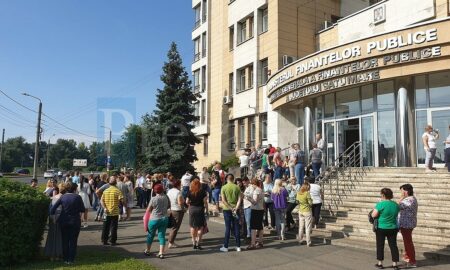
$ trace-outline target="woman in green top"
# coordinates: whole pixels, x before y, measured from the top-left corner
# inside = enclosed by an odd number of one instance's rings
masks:
[[[380,193],[381,195],[381,201],[376,204],[374,209],[371,214],[373,218],[378,218],[378,228],[376,231],[376,238],[377,258],[378,262],[375,266],[380,269],[384,268],[382,264],[384,257],[384,251],[385,239],[387,238],[389,246],[390,247],[394,270],[398,270],[399,254],[397,243],[397,236],[398,230],[397,221],[397,217],[400,210],[398,204],[392,200],[393,196],[392,190],[388,188],[383,188]]]
[[[269,155],[270,151],[268,148],[264,150],[264,153],[262,157],[262,169],[265,174],[269,174]]]
[[[312,206],[313,202],[309,190],[310,190],[310,186],[309,182],[305,181],[301,187],[298,193],[296,198],[299,205],[299,243],[301,244],[305,243],[303,241],[304,230],[306,233],[306,242],[308,247],[312,246],[311,245],[311,237],[310,237],[312,226]]]

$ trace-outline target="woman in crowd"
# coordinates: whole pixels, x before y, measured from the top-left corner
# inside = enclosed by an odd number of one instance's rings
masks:
[[[131,209],[133,208],[134,204],[134,190],[133,183],[131,180],[131,175],[125,175],[124,182],[128,190],[125,200],[126,202],[125,208],[126,216],[124,220],[130,220],[131,216]]]
[[[252,201],[248,198],[252,198],[254,189],[255,189],[254,185],[250,183],[251,184],[247,184],[247,186],[243,193],[244,194],[243,201],[244,215],[246,227],[246,236],[248,239],[251,238],[251,221]],[[246,179],[245,183],[248,183],[248,179]]]
[[[271,195],[271,198],[273,202],[274,208],[276,225],[276,229],[278,237],[278,239],[284,241],[285,225],[285,219],[287,204],[287,200],[288,194],[287,190],[283,187],[283,183],[281,179],[276,179]]]
[[[430,125],[425,126],[425,131],[422,137],[422,141],[423,143],[426,156],[425,161],[426,172],[433,172],[436,170],[433,166],[434,160],[434,156],[435,158],[437,148],[436,144],[436,140],[439,139],[439,135],[438,131],[433,129],[434,128]]]
[[[383,269],[384,251],[385,239],[387,238],[389,246],[390,247],[394,270],[398,270],[399,254],[397,243],[398,226],[397,225],[397,217],[400,210],[399,206],[396,202],[392,201],[393,193],[391,189],[387,188],[383,188],[380,192],[381,196],[381,201],[376,204],[374,209],[371,214],[373,218],[378,218],[378,227],[376,231],[376,240],[377,258],[378,262],[375,266],[380,269]]]
[[[191,236],[192,237],[193,249],[197,250],[203,250],[200,244],[202,239],[203,229],[206,224],[206,220],[205,215],[207,214],[208,204],[208,199],[206,191],[201,188],[200,180],[196,179],[191,182],[189,190],[187,197],[186,202],[189,207],[189,220]]]
[[[157,255],[160,259],[164,259],[165,248],[166,240],[165,236],[168,223],[168,211],[170,203],[168,198],[163,193],[163,186],[159,184],[155,185],[153,189],[156,195],[151,199],[148,206],[147,211],[151,212],[150,219],[148,225],[148,231],[146,243],[147,243],[147,247],[143,254],[149,256],[150,254],[151,246],[157,230],[158,232],[159,248],[159,252]]]
[[[168,248],[176,248],[175,240],[183,219],[184,215],[184,208],[183,210],[184,200],[180,190],[181,186],[181,182],[179,180],[175,180],[172,182],[173,186],[168,192],[167,195],[170,201],[170,210],[173,217],[175,221],[175,225],[170,230],[169,237],[169,241]]]
[[[310,184],[310,191],[311,197],[313,201],[312,209],[313,219],[313,223],[315,230],[319,224],[321,208],[323,200],[323,192],[321,189],[320,185],[315,183],[315,179],[314,177],[310,177],[309,176],[308,181]]]
[[[286,211],[286,229],[289,230],[295,227],[295,222],[292,215],[292,211],[294,210],[297,205],[296,198],[297,194],[300,189],[300,185],[298,184],[297,183],[297,179],[293,175],[290,179],[290,181],[286,187],[286,189],[288,193],[288,199],[287,201],[288,203]]]
[[[275,226],[275,215],[273,207],[273,202],[271,198],[272,188],[273,190],[273,185],[270,174],[266,174],[265,176],[265,180],[263,184],[264,200],[264,208],[265,212],[264,217],[264,226],[269,228],[270,229],[274,228]],[[271,226],[270,228],[269,226],[268,217],[268,213],[270,214]]]
[[[106,173],[102,173],[100,177],[100,181],[98,183],[96,187],[96,195],[100,201],[101,195],[101,190],[104,185],[108,185],[109,187],[108,178],[108,174]],[[101,222],[103,218],[104,210],[101,204],[99,202],[96,216],[95,221],[99,221]]]
[[[416,262],[415,253],[415,249],[412,237],[412,230],[416,227],[417,223],[418,202],[414,195],[413,186],[410,184],[405,184],[400,187],[401,193],[401,197],[398,202],[400,207],[400,211],[398,219],[398,223],[403,239],[405,249],[404,260],[406,263],[406,267],[408,268],[412,267],[413,268],[417,267]]]
[[[91,206],[89,198],[89,193],[90,195],[91,190],[90,186],[88,182],[88,179],[81,175],[80,178],[80,184],[78,188],[78,193],[82,199],[85,208],[85,212],[83,213],[83,217],[82,224],[83,228],[87,228],[88,226],[88,215],[89,209]]]
[[[54,194],[55,187],[54,183],[52,179],[50,179],[47,181],[46,188],[43,193],[47,196],[51,198]]]
[[[68,193],[62,195],[58,201],[51,207],[50,215],[55,215],[59,206],[61,206],[61,213],[58,220],[58,223],[61,229],[63,254],[63,259],[66,264],[73,264],[76,254],[77,242],[81,226],[81,214],[85,212],[85,209],[82,198],[77,194],[75,194],[78,185],[68,182],[63,185]]]
[[[59,206],[56,210],[54,215],[50,215],[49,220],[49,224],[47,238],[44,250],[44,255],[50,257],[51,260],[53,260],[61,258],[63,253],[62,246],[62,240],[61,229],[58,223],[59,218],[63,207]],[[59,186],[54,189],[55,193],[50,204],[50,209],[60,198],[66,192],[64,184],[59,184]]]
[[[309,248],[311,245],[311,239],[312,215],[312,199],[309,191],[310,189],[310,185],[306,180],[301,187],[297,195],[297,199],[299,206],[299,237],[298,239],[300,244],[304,244],[303,239],[304,233],[306,233],[306,243]]]
[[[257,249],[263,247],[263,228],[264,206],[264,193],[260,187],[261,183],[255,178],[253,178],[249,187],[251,187],[251,192],[247,192],[247,189],[244,195],[244,199],[251,202],[251,216],[250,220],[251,236],[251,244],[247,248],[247,250]]]
[[[266,175],[270,173],[269,168],[269,158],[270,148],[269,150],[268,148],[264,150],[264,154],[262,156],[262,163],[261,168],[264,174]]]

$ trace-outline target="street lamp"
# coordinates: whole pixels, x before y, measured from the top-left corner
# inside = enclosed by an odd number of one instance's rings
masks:
[[[49,156],[50,142],[51,138],[52,138],[57,134],[53,134],[50,138],[49,136],[47,147],[46,162],[46,167],[48,171],[49,169]]]
[[[37,127],[36,136],[35,151],[33,167],[33,178],[36,179],[37,179],[37,171],[39,155],[39,146],[40,136],[41,126],[40,128],[41,123],[42,103],[41,99],[38,98],[27,93],[22,93],[22,95],[30,97],[35,99],[39,101],[38,114]]]
[[[107,170],[108,174],[109,174],[111,162],[111,152],[112,136],[112,129],[108,127],[104,126],[99,126],[102,128],[108,129],[109,131],[109,141],[107,153]]]

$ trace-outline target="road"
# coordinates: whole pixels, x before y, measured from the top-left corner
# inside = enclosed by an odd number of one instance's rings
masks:
[[[27,175],[29,176],[13,176],[15,177],[8,176],[9,179],[23,183],[28,184],[30,184],[31,178],[32,180],[32,175]],[[46,181],[43,177],[39,177],[38,175],[38,184],[46,183]]]
[[[147,257],[142,254],[145,248],[145,234],[143,230],[142,220],[143,210],[134,209],[133,220],[119,223],[118,240],[119,245],[115,247],[100,247],[108,249],[115,249],[126,253],[133,257],[145,260],[160,269],[184,269],[213,270],[230,269],[237,267],[241,269],[280,269],[284,270],[301,268],[311,270],[328,269],[333,270],[350,269],[372,269],[375,262],[375,252],[334,246],[325,244],[319,241],[313,241],[313,247],[299,246],[293,236],[289,239],[282,243],[276,239],[275,235],[267,236],[265,240],[265,248],[254,251],[245,251],[246,245],[242,244],[243,251],[238,253],[233,248],[234,240],[230,238],[230,253],[220,253],[218,249],[222,246],[224,234],[224,226],[221,219],[210,220],[209,225],[210,231],[205,237],[203,244],[204,250],[200,251],[193,250],[188,230],[188,219],[186,215],[176,241],[181,247],[169,250],[165,260],[161,260],[153,256]],[[79,245],[100,245],[101,223],[91,222],[87,229],[82,229],[79,240]],[[418,257],[418,263],[422,269],[449,269],[450,261],[436,261]],[[386,266],[390,265],[390,257],[389,250],[386,246]],[[158,248],[156,236],[155,241],[151,251],[153,255]]]

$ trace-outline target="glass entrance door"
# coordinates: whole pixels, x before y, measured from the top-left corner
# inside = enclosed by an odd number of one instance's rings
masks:
[[[324,123],[325,138],[326,146],[326,150],[325,157],[326,165],[328,166],[333,164],[336,158],[335,153],[335,121],[331,122]]]
[[[441,110],[431,111],[431,123],[434,129],[439,131],[439,138],[436,142],[436,149],[437,147],[434,163],[436,166],[443,167],[444,165],[444,156],[445,156],[444,152],[445,146],[443,142],[448,135],[447,133],[450,123],[450,109],[445,110]]]
[[[342,153],[356,142],[360,140],[360,118],[353,118],[355,119],[342,120],[337,122],[337,133],[338,135],[337,138],[338,153],[339,157]],[[354,165],[359,166],[359,163]],[[360,153],[355,154],[358,156]],[[357,161],[360,159],[356,160]]]
[[[361,117],[361,135],[362,141],[361,139],[362,145],[361,144],[362,156],[362,165],[365,166],[374,166],[375,162],[374,161],[374,127],[373,116],[369,116],[365,117]]]

